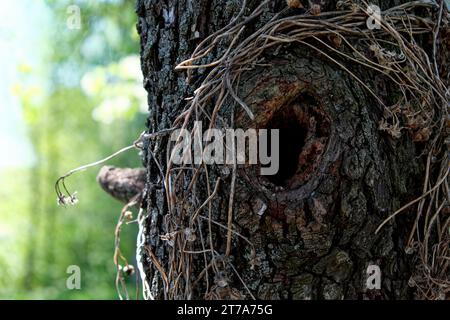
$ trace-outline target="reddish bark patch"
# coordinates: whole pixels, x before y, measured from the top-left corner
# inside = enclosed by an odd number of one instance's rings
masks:
[[[275,112],[269,117],[264,127],[270,129],[280,129],[280,148],[279,153],[280,167],[279,172],[275,175],[267,178],[276,185],[291,189],[297,188],[309,180],[316,170],[320,163],[327,144],[330,133],[330,121],[323,109],[314,97],[308,94],[301,94],[294,99],[291,103],[277,108]]]

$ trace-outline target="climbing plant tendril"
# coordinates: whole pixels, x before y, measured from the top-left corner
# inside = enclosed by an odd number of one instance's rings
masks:
[[[378,129],[396,139],[409,134],[413,141],[423,145],[423,151],[428,157],[422,195],[390,215],[379,227],[378,231],[409,207],[416,206],[416,216],[405,250],[416,257],[416,270],[409,283],[417,288],[421,297],[429,299],[443,298],[449,291],[450,227],[449,162],[450,140],[448,73],[442,66],[449,59],[442,45],[443,33],[448,32],[448,12],[431,1],[414,1],[391,8],[381,13],[380,29],[369,29],[366,22],[370,14],[366,2],[340,1],[336,11],[319,13],[315,12],[295,15],[285,10],[277,14],[265,25],[251,34],[244,36],[247,26],[260,15],[269,1],[264,1],[251,13],[246,16],[247,2],[243,1],[241,11],[227,26],[208,36],[196,47],[191,57],[176,66],[176,70],[187,73],[188,83],[201,71],[203,80],[187,101],[185,108],[171,125],[176,129],[189,129],[193,137],[197,133],[193,123],[202,120],[210,128],[232,128],[235,114],[241,111],[252,121],[256,116],[239,95],[238,89],[241,77],[252,69],[272,67],[272,62],[264,60],[266,52],[276,53],[289,46],[300,47],[313,52],[347,73],[375,100],[384,113]],[[256,260],[252,242],[232,227],[236,172],[236,167],[226,168],[231,176],[231,183],[225,186],[219,176],[210,173],[206,164],[194,167],[177,167],[169,156],[166,169],[160,176],[167,203],[162,228],[166,232],[159,238],[166,244],[168,264],[160,262],[150,247],[139,251],[140,260],[149,258],[162,279],[164,299],[190,299],[201,282],[207,299],[221,298],[226,287],[228,297],[240,298],[253,296],[229,258],[232,237],[244,239],[250,253],[248,260]],[[400,93],[393,103],[389,103],[354,70],[355,65],[380,76]],[[214,220],[213,213],[217,208],[214,202],[219,189],[226,190],[229,196],[226,225]],[[212,225],[226,230],[226,244],[223,252],[215,247],[212,232]],[[247,292],[240,292],[229,285],[223,269],[233,270]],[[431,51],[418,46],[415,38],[432,34],[434,40]],[[204,270],[194,270],[192,255],[201,255],[204,262]],[[201,200],[196,187],[199,181],[206,182],[206,200]],[[218,58],[212,61],[209,56],[225,46]],[[154,148],[153,154],[168,152]],[[211,274],[214,274],[214,283],[210,283]],[[148,282],[146,292],[152,286]]]

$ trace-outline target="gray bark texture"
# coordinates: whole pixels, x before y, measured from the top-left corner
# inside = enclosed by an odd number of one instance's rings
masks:
[[[254,253],[242,238],[233,236],[231,252],[219,270],[209,269],[209,285],[199,274],[205,267],[202,253],[191,257],[193,281],[188,298],[195,299],[213,298],[304,299],[409,299],[415,295],[408,283],[413,266],[403,247],[410,230],[411,220],[406,212],[390,222],[376,235],[375,230],[391,213],[420,194],[424,167],[419,148],[407,134],[396,140],[377,128],[383,112],[367,91],[346,72],[317,53],[294,44],[264,53],[264,59],[272,64],[271,68],[256,67],[241,76],[238,95],[256,115],[253,122],[241,111],[236,111],[234,126],[242,128],[281,128],[280,172],[272,177],[260,176],[256,167],[238,168],[233,213],[233,229],[254,244]],[[148,133],[168,129],[186,105],[185,98],[191,96],[207,72],[201,69],[188,84],[186,72],[174,71],[175,66],[189,57],[202,39],[225,26],[241,9],[241,0],[138,0],[136,9],[141,40],[141,61],[149,103]],[[155,142],[146,143],[143,156],[147,174],[144,204],[148,217],[145,223],[146,246],[161,265],[156,267],[148,251],[144,260],[145,272],[154,297],[160,299],[169,298],[164,292],[160,267],[175,274],[178,269],[169,265],[169,244],[160,237],[169,231],[164,229],[167,201],[158,164],[165,170],[167,136]],[[228,200],[231,176],[212,167],[210,176],[220,176],[223,182],[218,191],[218,199],[212,204],[214,221],[227,225]],[[263,9],[263,13],[248,25],[241,37],[248,36],[286,7],[286,1],[274,0]],[[355,66],[352,71],[376,88],[386,101],[394,94],[379,75]],[[367,266],[375,264],[381,267],[381,290],[366,289]],[[225,251],[227,231],[215,224],[213,242],[221,252]],[[322,11],[334,10],[337,1],[319,1]],[[381,9],[396,5],[400,1],[382,1]],[[220,47],[206,59],[212,62],[220,53]],[[249,14],[260,1],[248,1]],[[298,13],[297,9],[289,9],[285,14]],[[307,9],[314,1],[305,1],[304,5]],[[202,180],[198,188],[206,193]]]

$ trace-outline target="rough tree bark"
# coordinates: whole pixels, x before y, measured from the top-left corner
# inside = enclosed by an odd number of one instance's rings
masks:
[[[406,214],[391,222],[376,235],[374,231],[387,216],[420,192],[423,163],[417,156],[420,151],[408,135],[394,139],[377,129],[382,113],[372,97],[347,73],[311,51],[291,46],[281,51],[266,53],[264,58],[274,65],[270,68],[255,68],[242,76],[239,94],[255,114],[255,122],[249,121],[242,112],[236,115],[236,127],[281,128],[280,172],[274,177],[260,177],[255,168],[238,169],[234,206],[233,228],[246,237],[255,245],[256,257],[251,260],[247,243],[238,237],[233,237],[233,248],[229,258],[237,272],[227,267],[223,269],[230,291],[216,289],[216,298],[248,298],[252,296],[262,299],[405,299],[414,296],[408,284],[411,265],[404,251],[404,240],[409,228]],[[204,74],[200,74],[189,85],[186,81],[186,73],[173,70],[176,65],[190,56],[198,43],[208,35],[226,25],[240,10],[242,1],[204,0],[137,0],[138,28],[141,39],[141,59],[149,105],[148,130],[154,132],[169,128],[172,122],[180,113]],[[163,266],[167,268],[167,245],[159,237],[166,232],[161,227],[167,207],[159,169],[156,165],[149,150],[163,150],[168,140],[164,138],[156,144],[150,144],[144,151],[144,164],[147,168],[146,207],[149,216],[146,222],[146,243]],[[249,24],[244,36],[250,34],[287,6],[285,0],[277,0],[270,3],[258,19]],[[214,218],[225,226],[227,219],[227,196],[231,177],[224,175],[219,194],[224,200],[214,204]],[[148,256],[144,263],[149,283],[156,298],[164,298],[160,274]],[[367,290],[365,284],[368,264],[380,265],[382,273],[382,290]],[[360,71],[360,76],[379,87],[388,100],[390,89],[370,72]],[[189,298],[205,299],[205,284],[200,283]],[[216,244],[224,249],[226,231],[217,228]],[[321,11],[332,10],[338,1],[326,1]],[[395,5],[400,1],[382,1],[381,9]],[[157,158],[165,170],[166,159],[163,151]],[[255,8],[260,1],[249,1],[248,8]],[[211,273],[211,282],[217,281],[218,275]]]

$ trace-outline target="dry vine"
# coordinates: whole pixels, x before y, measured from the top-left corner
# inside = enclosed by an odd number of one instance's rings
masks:
[[[188,71],[188,82],[196,69],[207,69],[207,75],[187,104],[185,109],[172,124],[172,128],[190,129],[193,136],[199,134],[193,126],[194,120],[205,120],[211,128],[226,128],[233,123],[233,112],[230,119],[224,119],[219,111],[230,101],[244,110],[250,118],[254,119],[253,113],[239,97],[236,90],[241,75],[254,67],[271,67],[264,59],[263,53],[294,43],[315,51],[345,71],[365,88],[385,110],[385,117],[378,127],[396,138],[408,131],[415,141],[425,142],[428,155],[422,196],[401,208],[386,219],[378,230],[411,205],[417,206],[416,217],[406,250],[416,255],[418,260],[417,271],[410,283],[417,286],[421,298],[435,299],[447,296],[450,290],[449,271],[450,250],[449,133],[449,96],[447,80],[438,68],[443,58],[439,45],[442,32],[448,28],[448,12],[433,2],[424,0],[410,2],[382,12],[381,28],[372,30],[367,27],[367,2],[340,1],[337,11],[312,15],[308,14],[283,16],[284,12],[273,17],[266,25],[247,37],[242,36],[247,24],[259,16],[269,1],[265,0],[248,16],[243,16],[248,3],[243,1],[241,12],[225,27],[204,39],[195,50],[190,58],[179,64],[175,69]],[[162,226],[166,233],[160,237],[168,247],[167,265],[159,262],[149,246],[137,253],[139,262],[147,255],[162,278],[164,299],[191,298],[199,282],[204,280],[205,298],[220,298],[228,280],[223,270],[233,270],[246,288],[245,284],[229,260],[232,237],[239,237],[247,242],[252,260],[255,254],[250,241],[233,229],[234,185],[236,178],[236,165],[231,168],[231,185],[224,186],[220,178],[210,174],[206,164],[195,167],[176,167],[169,156],[166,172],[161,172],[168,208]],[[401,92],[401,98],[393,105],[388,105],[361,79],[347,67],[350,62],[380,74]],[[229,196],[226,226],[213,219],[214,203],[219,188],[228,188]],[[226,249],[220,253],[214,246],[212,225],[226,230]],[[433,53],[428,55],[415,41],[415,36],[433,34]],[[205,268],[194,275],[192,257],[195,253],[202,255]],[[207,62],[209,54],[225,44],[226,48],[218,60]],[[416,15],[418,8],[437,15],[438,19]],[[206,181],[207,195],[203,197],[197,187],[199,181]],[[231,287],[226,294],[241,299],[241,293]],[[144,280],[146,296],[151,298],[149,284]],[[214,283],[209,282],[214,274]]]
[[[143,294],[146,299],[151,298],[150,290],[148,286],[140,257],[142,248],[145,241],[144,230],[143,226],[145,222],[145,218],[142,207],[140,208],[138,216],[136,220],[132,221],[132,213],[130,209],[135,206],[140,207],[143,196],[142,192],[133,197],[125,204],[121,210],[114,234],[115,238],[113,261],[116,268],[116,274],[115,285],[118,295],[121,300],[130,298],[127,288],[125,278],[135,273],[134,266],[129,263],[122,253],[120,247],[120,236],[123,223],[127,224],[137,222],[139,227],[139,231],[136,246],[136,257],[139,274],[143,284]],[[57,204],[63,206],[72,205],[76,205],[79,201],[76,195],[77,192],[70,192],[66,186],[65,180],[74,174],[102,164],[119,155],[133,149],[142,150],[144,147],[144,141],[157,138],[170,133],[173,129],[168,129],[151,134],[141,133],[138,139],[133,142],[130,146],[125,147],[103,159],[79,167],[71,170],[58,178],[55,184],[55,189],[57,196]],[[136,299],[138,296],[138,285],[136,288]],[[136,274],[136,284],[138,284],[138,274]]]

